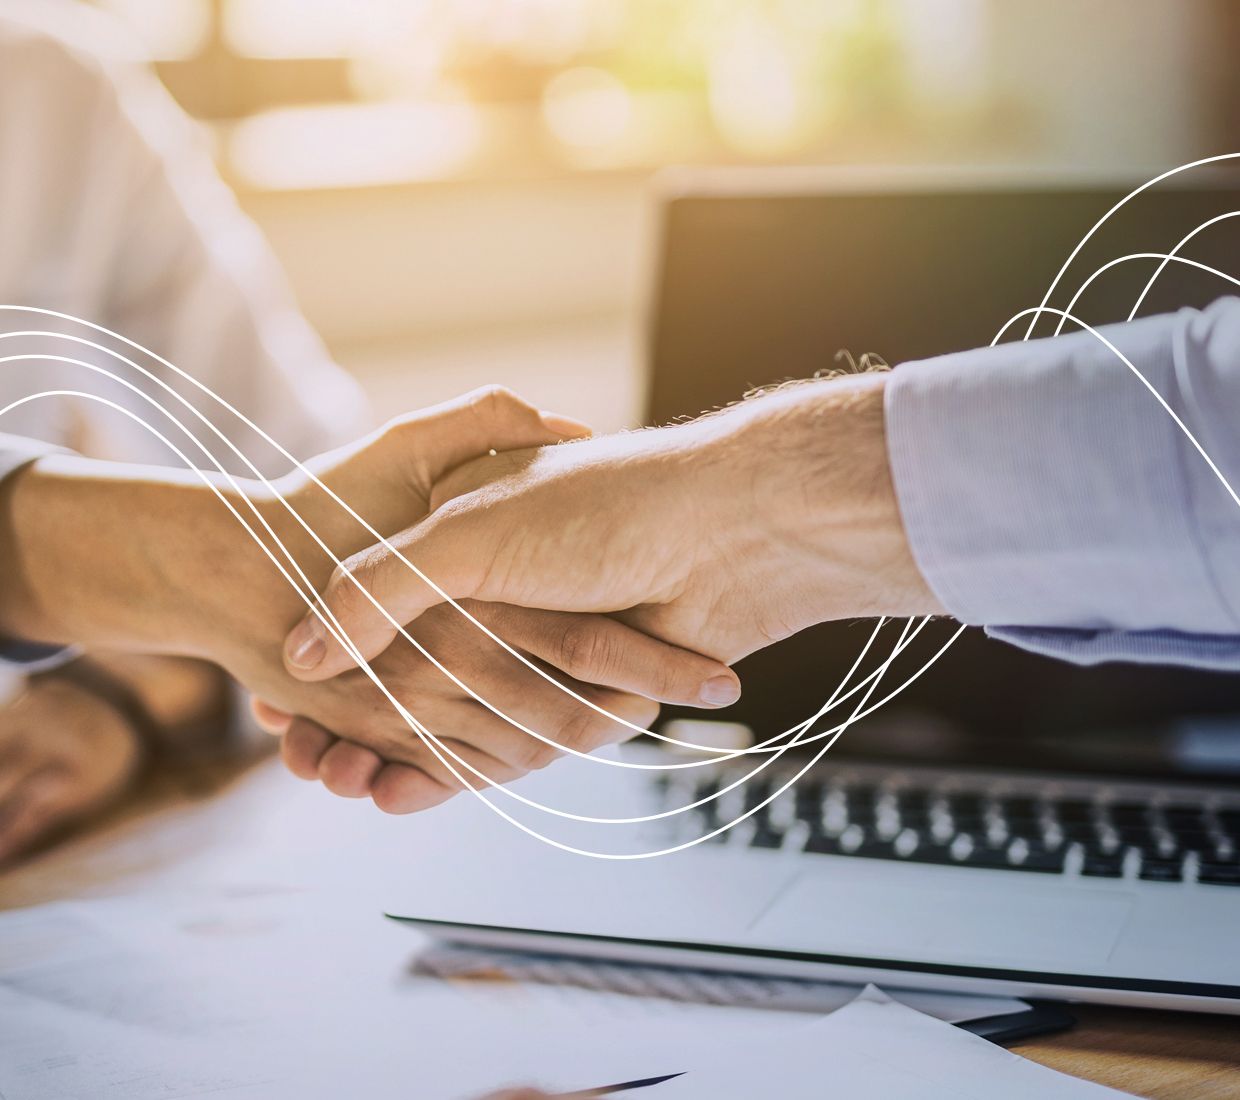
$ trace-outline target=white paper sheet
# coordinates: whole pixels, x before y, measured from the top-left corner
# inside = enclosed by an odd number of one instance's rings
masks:
[[[770,1096],[785,1100],[824,1100],[840,1096],[855,1100],[1027,1100],[1102,1100],[1130,1095],[1065,1075],[1024,1059],[971,1034],[919,1013],[870,986],[847,1006],[806,1026],[785,1032],[779,1038],[723,1056],[657,1088],[657,1100],[726,1100]]]
[[[62,904],[0,914],[0,1094],[7,1100],[163,1100],[219,1094],[237,1100],[298,1095],[299,1100],[357,1095],[380,1100],[467,1100],[504,1085],[533,1083],[568,1091],[626,1079],[687,1071],[673,1094],[668,1083],[634,1095],[661,1097],[852,1096],[1056,1096],[1059,1080],[981,1040],[899,1005],[855,1003],[817,1024],[805,1013],[697,1004],[590,989],[516,983],[454,982],[416,976],[409,968],[419,937],[340,894],[275,890],[220,896],[208,892]],[[879,1062],[901,1063],[904,1091],[838,1091],[828,1087],[844,1073],[875,1075]],[[1005,1089],[932,1091],[958,1064],[961,1075],[1001,1075]],[[745,1057],[726,1079],[764,1082],[758,1090],[726,1092],[709,1075],[738,1051]],[[925,1089],[908,1091],[908,1067],[924,1065]],[[1028,1072],[1038,1073],[1038,1091],[1011,1092]],[[1107,1096],[1107,1092],[1063,1092],[1065,1097]]]

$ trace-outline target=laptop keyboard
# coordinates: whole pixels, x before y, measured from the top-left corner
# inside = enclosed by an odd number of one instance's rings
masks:
[[[1113,798],[1102,785],[1096,793],[1028,790],[1017,793],[964,788],[957,782],[802,781],[744,821],[714,838],[712,842],[764,850],[855,857],[1034,873],[1240,887],[1240,803],[1213,798],[1178,799],[1161,790],[1142,797]],[[759,777],[689,812],[669,819],[679,840],[708,833],[771,797],[778,781]],[[733,778],[720,772],[690,785],[660,776],[654,785],[659,808],[668,809],[714,795]]]

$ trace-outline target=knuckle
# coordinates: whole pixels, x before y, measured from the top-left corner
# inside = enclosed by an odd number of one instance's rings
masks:
[[[557,740],[564,748],[589,753],[613,740],[615,724],[593,710],[581,704],[575,703],[573,709],[561,726]]]
[[[648,729],[655,721],[661,710],[659,702],[643,698],[639,698],[635,700],[633,715],[627,719],[634,724]],[[614,739],[618,741],[628,740],[638,734],[629,728],[616,725],[615,729],[617,734]]]
[[[479,412],[486,413],[503,410],[507,406],[519,403],[519,399],[515,393],[507,387],[499,384],[489,384],[478,388],[469,394],[469,400],[472,407]]]
[[[516,418],[528,418],[537,416],[536,410],[509,388],[501,385],[487,385],[473,392],[469,397],[469,407],[489,428],[509,422]]]
[[[371,597],[382,603],[381,594],[375,591],[382,573],[374,559],[359,555],[346,561],[334,569],[329,586],[329,605],[334,614],[345,620],[355,621],[357,616],[367,614],[371,609]]]
[[[352,598],[351,594],[354,587],[352,579],[356,575],[353,565],[353,560],[349,559],[335,566],[332,572],[327,588],[327,594],[333,607],[342,605]]]
[[[615,659],[614,646],[605,631],[600,628],[596,621],[585,617],[573,617],[564,624],[557,647],[559,658],[556,662],[563,672],[582,680],[592,680],[610,670]]]
[[[542,770],[559,758],[562,754],[559,749],[543,740],[527,735],[523,740],[521,749],[518,755],[517,766],[524,772]]]
[[[356,616],[361,607],[356,594],[347,583],[328,599],[326,611],[316,606],[321,625],[329,638],[333,638],[341,644],[351,641],[356,631]]]

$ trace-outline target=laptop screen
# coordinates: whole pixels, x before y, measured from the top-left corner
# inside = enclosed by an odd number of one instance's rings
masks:
[[[651,319],[648,423],[664,423],[730,402],[755,386],[833,368],[838,352],[875,353],[891,364],[988,344],[1010,316],[1038,303],[1077,243],[1130,186],[1052,181],[1037,186],[967,181],[928,183],[897,178],[865,183],[793,170],[793,175],[710,173],[682,184],[661,203],[659,258]],[[1138,769],[1163,770],[1167,731],[1204,730],[1229,736],[1240,707],[1240,675],[1118,664],[1083,668],[1035,656],[969,629],[933,668],[891,702],[847,731],[833,752],[868,755],[1104,768],[1119,760]],[[739,665],[745,696],[730,714],[766,738],[802,721],[821,706],[870,634],[867,623],[824,624],[748,658]],[[1133,252],[1168,252],[1203,222],[1240,207],[1240,185],[1218,177],[1204,186],[1160,186],[1135,199],[1100,230],[1070,266],[1049,304],[1063,309],[1090,273],[1111,259]],[[1085,290],[1073,313],[1092,325],[1123,320],[1157,264],[1143,259],[1111,267]],[[1138,312],[1142,315],[1205,304],[1235,288],[1200,270],[1173,263],[1164,271]],[[1240,217],[1205,229],[1180,254],[1240,276]],[[876,698],[898,685],[945,642],[956,624],[932,623],[891,669]],[[1046,318],[1034,335],[1050,334],[1056,318]],[[888,652],[900,628],[896,626],[882,646]],[[1022,337],[1026,324],[1017,324],[1009,338]]]

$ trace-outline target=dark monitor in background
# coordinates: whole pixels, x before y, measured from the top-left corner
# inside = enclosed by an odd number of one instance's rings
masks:
[[[868,178],[795,169],[681,175],[661,202],[658,258],[651,317],[648,423],[661,424],[725,404],[756,386],[833,368],[837,352],[876,353],[892,364],[987,344],[1011,315],[1039,303],[1061,266],[1091,228],[1134,184],[1051,180],[1018,183],[972,178],[928,180],[909,175]],[[930,671],[879,712],[847,731],[833,754],[1100,771],[1228,771],[1227,755],[1240,756],[1240,674],[1121,664],[1078,667],[1033,655],[969,629]],[[822,705],[869,635],[865,622],[824,624],[745,659],[739,667],[745,696],[730,713],[764,739],[803,720]],[[1049,304],[1062,309],[1095,268],[1131,252],[1169,252],[1200,224],[1240,207],[1240,182],[1233,178],[1196,176],[1191,185],[1171,180],[1138,196],[1098,231],[1067,270]],[[1124,320],[1157,263],[1138,259],[1111,268],[1091,283],[1073,312],[1091,325]],[[1206,304],[1237,289],[1212,275],[1180,264],[1169,264],[1138,312],[1146,315]],[[1180,254],[1240,277],[1240,216],[1204,229]],[[929,625],[884,680],[895,687],[944,642],[956,624],[944,622]],[[1057,318],[1046,317],[1034,335],[1050,335]],[[703,716],[669,707],[664,718]],[[1012,326],[1008,339],[1023,336],[1027,322]],[[899,631],[890,627],[885,654]]]

